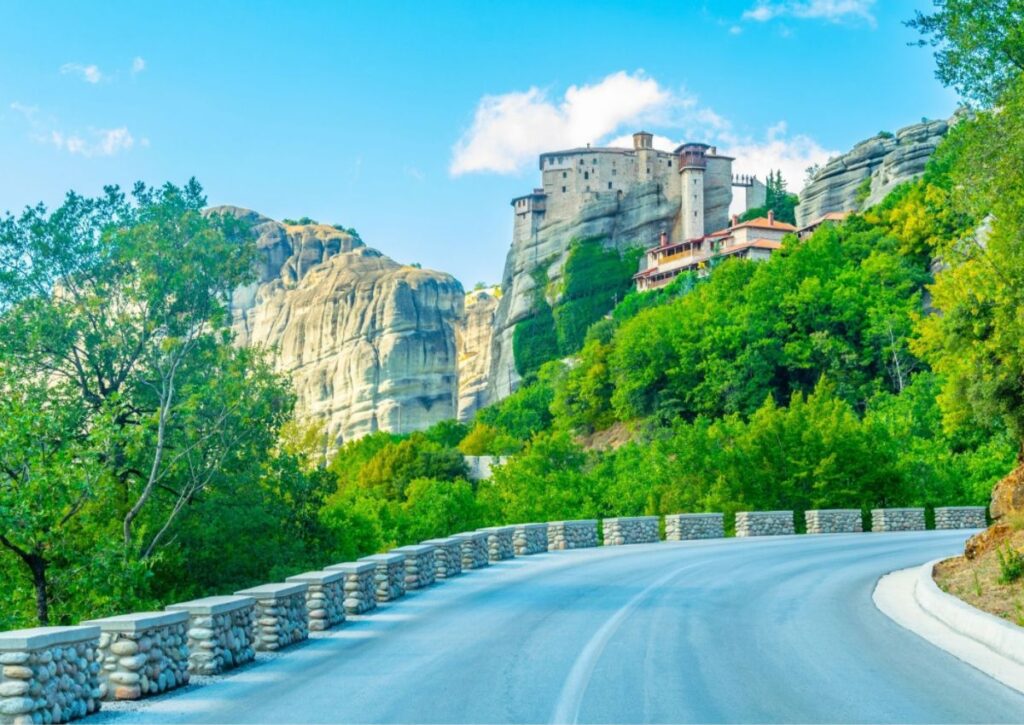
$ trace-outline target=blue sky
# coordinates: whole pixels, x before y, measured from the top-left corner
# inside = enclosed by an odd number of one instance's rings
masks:
[[[509,200],[538,183],[536,156],[541,150],[615,140],[641,126],[656,133],[664,145],[682,139],[708,141],[737,154],[736,170],[761,174],[780,165],[798,189],[804,167],[877,132],[953,113],[957,98],[934,81],[931,53],[908,45],[914,34],[901,23],[929,0],[683,0],[612,2],[242,2],[29,2],[0,1],[0,210],[16,210],[35,202],[57,203],[68,189],[94,195],[107,183],[182,181],[196,175],[212,202],[247,206],[275,218],[303,216],[356,227],[367,243],[400,260],[452,272],[465,284],[499,281],[512,229]]]

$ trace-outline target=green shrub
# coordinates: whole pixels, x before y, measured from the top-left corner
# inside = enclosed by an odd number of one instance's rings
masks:
[[[1009,584],[1014,582],[1024,576],[1024,559],[1018,551],[1008,544],[1005,546],[997,549],[1000,573],[998,580],[1000,584]]]

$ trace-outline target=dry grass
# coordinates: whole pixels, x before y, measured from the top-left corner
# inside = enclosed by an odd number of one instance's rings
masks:
[[[997,549],[993,548],[970,560],[961,556],[946,560],[937,565],[934,575],[935,581],[942,590],[959,598],[971,605],[1024,627],[1024,578],[1009,584],[999,584],[1000,569]],[[1024,550],[1024,531],[1016,526],[1002,545],[1008,544],[1019,551]]]

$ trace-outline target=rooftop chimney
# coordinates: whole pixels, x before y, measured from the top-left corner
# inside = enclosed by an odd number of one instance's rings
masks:
[[[668,236],[666,232],[662,231],[660,235],[659,242],[660,246],[663,247],[668,246]]]
[[[774,224],[774,213],[773,209],[768,211],[768,216],[767,216],[769,224]]]
[[[734,214],[733,216],[732,214],[732,225],[733,227],[738,226],[739,222],[739,216],[738,214]]]

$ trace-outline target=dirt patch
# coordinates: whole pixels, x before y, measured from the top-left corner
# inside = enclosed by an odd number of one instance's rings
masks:
[[[934,576],[936,583],[942,590],[959,598],[973,606],[1024,627],[1024,577],[1010,584],[999,583],[1000,571],[998,550],[994,547],[976,555],[972,560],[961,556],[945,560],[936,566]],[[1014,527],[1001,539],[1001,546],[1011,546],[1019,551],[1024,551],[1024,530]]]
[[[603,430],[596,431],[588,435],[578,437],[577,442],[583,447],[589,450],[615,450],[631,440],[634,434],[627,424],[620,421]]]

